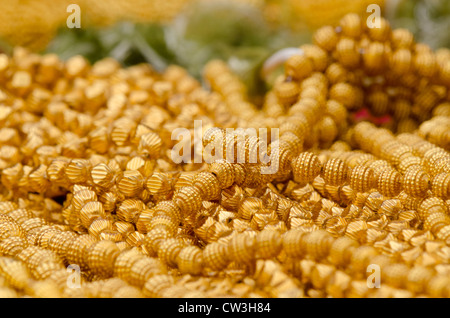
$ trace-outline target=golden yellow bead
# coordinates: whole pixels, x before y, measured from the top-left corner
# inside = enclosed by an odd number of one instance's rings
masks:
[[[175,238],[170,238],[161,242],[159,246],[157,251],[159,259],[166,264],[171,267],[176,267],[177,263],[176,263],[178,255],[179,255],[181,251],[185,246],[181,241]]]
[[[355,167],[352,170],[350,177],[350,185],[353,190],[359,192],[366,192],[372,188],[373,188],[374,184],[374,174],[372,169],[367,167],[363,165],[359,165]]]
[[[341,185],[345,183],[349,177],[350,171],[348,167],[345,162],[336,158],[328,160],[325,164],[323,168],[322,176],[324,180],[327,184],[334,185]]]
[[[327,51],[331,51],[335,48],[339,38],[332,26],[324,26],[316,31],[313,36],[313,39],[314,43],[323,49]]]
[[[208,171],[215,175],[215,176],[218,180],[222,189],[224,189],[230,187],[234,182],[234,172],[233,165],[227,161],[225,160],[216,160],[215,162],[208,165]]]
[[[228,256],[230,260],[235,262],[242,263],[249,263],[253,261],[255,257],[255,237],[251,236],[248,236],[244,234],[240,234],[233,237],[230,241],[228,247]]]
[[[298,80],[307,77],[312,73],[313,69],[313,65],[309,59],[304,55],[294,55],[288,59],[285,63],[285,72],[286,76]]]
[[[450,197],[450,173],[445,173],[445,172],[437,175],[433,177],[432,182],[432,192],[437,196],[446,199]]]
[[[403,188],[405,192],[411,196],[416,197],[424,197],[429,189],[430,177],[426,172],[419,168],[412,167],[405,171],[403,178]]]
[[[303,152],[291,162],[294,179],[295,181],[301,183],[305,183],[312,182],[319,174],[322,168],[321,162],[317,156],[312,153],[308,152]]]
[[[103,277],[109,277],[113,275],[114,267],[114,263],[120,252],[115,243],[107,240],[103,240],[93,244],[89,248],[86,252],[87,258],[87,264],[92,272]]]
[[[202,273],[203,267],[203,254],[201,249],[195,246],[187,246],[182,249],[178,255],[176,263],[180,272],[193,275],[198,275]]]
[[[147,280],[143,288],[143,292],[146,297],[154,298],[158,298],[162,296],[162,292],[163,290],[172,286],[175,284],[175,280],[174,280],[173,276],[165,274],[160,274],[154,276]]]
[[[383,196],[393,197],[399,194],[402,189],[402,178],[400,174],[395,170],[391,169],[387,169],[379,175],[377,183],[377,188],[381,194],[385,195]]]

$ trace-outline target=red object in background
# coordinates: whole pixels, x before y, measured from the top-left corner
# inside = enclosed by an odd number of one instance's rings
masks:
[[[389,115],[384,115],[379,117],[373,116],[370,112],[368,108],[363,108],[352,114],[353,115],[353,119],[357,122],[364,121],[368,121],[373,123],[377,125],[382,125],[387,123],[391,121],[392,117]]]

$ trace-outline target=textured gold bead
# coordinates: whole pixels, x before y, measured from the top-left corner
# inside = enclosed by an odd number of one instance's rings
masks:
[[[269,259],[277,256],[280,252],[282,248],[283,244],[282,238],[279,232],[272,230],[265,229],[258,233],[256,237],[256,245],[255,247],[256,251],[255,256],[256,258]]]
[[[359,108],[362,104],[363,94],[361,90],[347,83],[338,83],[331,86],[329,94],[330,94],[330,99],[335,100],[343,104],[346,108],[351,110]]]
[[[242,234],[233,237],[230,241],[228,247],[228,256],[230,260],[240,263],[249,263],[253,261],[255,256],[255,237]]]
[[[325,164],[323,168],[322,176],[324,180],[327,184],[334,185],[341,185],[345,183],[349,177],[350,171],[348,167],[345,162],[336,158],[328,160]]]
[[[129,283],[136,286],[141,287],[154,275],[165,274],[166,272],[165,266],[157,259],[145,257],[139,259],[134,262],[129,270],[129,274],[126,278]]]
[[[212,269],[217,271],[221,270],[227,266],[229,262],[228,254],[228,250],[226,246],[220,243],[214,242],[208,244],[203,251],[203,258],[205,266]]]
[[[162,296],[162,292],[163,290],[172,286],[175,284],[175,280],[174,280],[173,276],[162,274],[158,275],[156,275],[147,280],[143,288],[143,292],[146,297],[154,298],[158,298]]]
[[[195,246],[187,246],[182,249],[178,255],[176,263],[180,272],[193,275],[198,275],[202,272],[203,268],[203,254],[201,249]]]
[[[145,154],[151,157],[152,158],[159,158],[161,150],[162,145],[162,141],[161,138],[155,133],[151,132],[146,134],[142,135],[139,143],[139,148],[138,148],[140,153]]]
[[[321,170],[321,163],[318,157],[312,153],[308,152],[303,152],[291,162],[294,179],[295,181],[301,183],[305,183],[312,182],[319,174]]]
[[[420,76],[427,77],[431,77],[436,73],[437,69],[436,59],[433,53],[429,52],[425,52],[421,53],[416,53],[416,54],[413,60],[414,66],[416,71]]]
[[[343,266],[344,265],[349,264],[352,253],[352,250],[358,246],[357,241],[345,236],[344,236],[337,239],[331,244],[328,258],[332,264],[339,266]]]
[[[395,73],[400,75],[408,73],[412,68],[413,66],[413,59],[412,54],[410,50],[405,48],[401,48],[395,51],[394,51],[390,59],[390,66]]]
[[[355,68],[359,65],[361,60],[360,55],[358,51],[356,42],[352,39],[347,37],[341,37],[336,46],[336,50],[335,52],[337,60],[345,67],[350,69]]]
[[[104,217],[101,217],[94,219],[90,225],[89,224],[88,230],[89,234],[97,238],[101,238],[101,234],[105,231],[110,231],[113,229],[113,225],[111,220],[103,218]]]
[[[180,209],[182,213],[188,215],[194,213],[200,209],[202,202],[201,194],[199,189],[191,186],[192,187],[184,187],[177,191],[174,195],[173,199],[176,204]]]
[[[114,173],[112,169],[108,167],[108,165],[107,165],[103,163],[97,165],[91,169],[91,177],[94,183],[95,184],[101,187],[106,188],[110,187],[113,184],[114,180]]]
[[[450,197],[450,173],[445,173],[445,172],[437,175],[433,177],[432,182],[432,190],[435,195],[439,197],[444,198],[446,199]]]
[[[297,101],[299,92],[299,88],[296,82],[282,82],[275,86],[275,90],[276,96],[277,96],[280,103],[284,105],[291,105]]]
[[[128,197],[133,197],[138,195],[143,189],[144,178],[140,172],[136,170],[126,170],[128,171],[124,171],[122,178],[120,180],[117,185],[120,192],[124,195]]]
[[[403,188],[406,193],[414,197],[421,197],[425,196],[429,188],[430,179],[428,175],[424,171],[420,169],[415,167],[410,167],[405,173],[403,177]]]
[[[387,169],[379,175],[377,184],[377,188],[380,192],[382,194],[389,197],[393,197],[399,194],[402,189],[402,179],[400,174],[395,170]]]
[[[135,199],[125,199],[119,206],[116,211],[116,214],[119,219],[126,222],[135,223],[137,222],[139,215],[146,206],[145,205],[141,200]]]
[[[0,223],[0,239],[5,239],[11,237],[17,236],[18,237],[24,237],[25,233],[21,226],[19,225],[14,221],[8,221]]]
[[[373,188],[374,182],[374,177],[373,170],[363,165],[358,165],[353,168],[350,177],[350,185],[353,190],[359,192],[366,192],[372,188]]]
[[[83,234],[71,240],[67,247],[65,255],[67,260],[70,264],[75,264],[79,266],[81,270],[87,270],[87,252],[90,247],[97,241],[93,236],[87,234]]]
[[[362,32],[362,22],[360,17],[358,14],[350,13],[344,16],[339,22],[339,24],[342,29],[342,34],[345,36],[356,38],[360,36]]]
[[[105,216],[105,212],[103,208],[103,205],[98,201],[92,201],[85,204],[80,211],[80,219],[82,223],[85,228],[88,228],[95,219]]]
[[[176,267],[177,263],[176,262],[178,256],[181,251],[185,246],[181,241],[175,238],[170,238],[161,242],[159,246],[157,251],[159,259],[166,264],[171,267]]]
[[[430,231],[435,234],[436,234],[445,226],[450,224],[450,218],[447,214],[440,212],[434,212],[436,213],[432,213],[427,216],[424,222],[423,228]]]
[[[145,188],[149,191],[151,195],[162,195],[170,193],[172,189],[170,182],[169,176],[167,174],[156,172],[146,180],[145,184]]]
[[[313,70],[317,72],[323,72],[327,67],[329,63],[329,58],[327,52],[323,49],[316,45],[309,44],[305,44],[300,47],[303,50],[306,57],[309,58],[313,65]],[[317,74],[319,73],[315,73],[313,74]]]
[[[28,246],[28,242],[24,238],[15,236],[4,239],[0,243],[0,254],[4,256],[8,256],[12,257],[19,253]]]
[[[73,183],[82,183],[88,180],[90,168],[91,168],[89,161],[84,159],[73,159],[68,165],[65,169],[65,173],[68,179]]]
[[[392,31],[391,39],[392,43],[395,48],[410,48],[413,43],[414,39],[413,35],[409,30],[400,28]]]
[[[30,275],[25,264],[23,262],[16,260],[12,258],[4,257],[0,257],[0,272],[5,279],[8,284],[12,287],[20,290],[25,288],[30,278]]]
[[[73,232],[69,231],[62,231],[64,232],[57,233],[50,238],[48,242],[48,248],[56,253],[60,258],[65,259],[67,254],[68,248],[68,246],[72,240],[74,240],[77,236],[78,235]]]
[[[215,162],[208,165],[208,171],[214,174],[218,180],[222,189],[224,189],[230,187],[234,182],[234,172],[233,165],[225,160],[216,160]]]
[[[7,215],[13,219],[16,222],[22,226],[23,226],[23,223],[29,219],[34,218],[34,215],[30,210],[26,209],[17,209],[10,211]]]
[[[212,173],[206,172],[202,172],[198,174],[193,178],[193,186],[198,188],[202,194],[202,198],[205,200],[214,200],[218,199],[220,195],[221,189],[219,181]]]
[[[327,51],[331,51],[335,48],[337,43],[338,43],[339,38],[335,31],[333,27],[329,26],[324,26],[319,29],[314,33],[313,38],[314,43],[323,49]]]
[[[379,18],[379,27],[374,28],[370,28],[368,29],[368,33],[371,39],[375,41],[385,42],[385,41],[389,40],[389,39],[391,32],[391,28],[389,23],[387,19],[383,18]]]
[[[107,240],[103,240],[95,243],[86,251],[87,257],[87,264],[91,271],[103,277],[109,277],[113,275],[114,267],[114,263],[116,259],[120,252],[115,243]]]
[[[289,231],[283,235],[283,250],[286,254],[288,256],[294,258],[299,258],[303,256],[306,252],[306,249],[301,242],[302,238],[305,234],[305,232],[298,230],[291,230]]]
[[[286,76],[291,77],[296,80],[304,78],[308,76],[312,73],[313,69],[313,65],[309,59],[304,55],[295,55],[291,57],[285,62],[285,72]]]

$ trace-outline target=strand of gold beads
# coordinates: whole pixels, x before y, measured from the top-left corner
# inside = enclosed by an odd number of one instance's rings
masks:
[[[314,44],[302,45],[303,54],[287,59],[284,74],[266,95],[262,112],[249,102],[244,87],[222,62],[214,61],[205,66],[205,77],[211,90],[206,90],[184,70],[174,66],[159,75],[146,64],[123,69],[113,59],[105,59],[91,66],[80,56],[61,63],[53,54],[41,57],[17,48],[11,58],[1,55],[0,160],[1,177],[0,218],[0,293],[5,296],[62,297],[403,297],[425,296],[449,297],[450,226],[449,211],[450,187],[448,117],[450,53],[446,49],[433,52],[423,44],[416,44],[408,30],[392,30],[384,19],[380,29],[367,29],[358,15],[345,16],[337,28],[325,27],[315,33]],[[176,141],[170,139],[173,129],[184,126],[193,134],[195,119],[202,119],[204,148],[221,136],[222,151],[244,149],[245,163],[220,160],[207,164],[174,164],[169,153]],[[279,158],[278,173],[261,175],[262,162],[251,163],[250,158],[264,146],[260,138],[225,133],[224,128],[280,128],[280,140],[268,146],[269,154]],[[380,128],[366,122],[355,124],[351,114],[366,104],[374,116],[390,113],[400,123]],[[365,269],[372,263],[381,266],[381,289],[368,289]],[[67,265],[76,264],[83,270],[81,289],[72,289],[67,284]],[[67,196],[62,206],[51,198]]]

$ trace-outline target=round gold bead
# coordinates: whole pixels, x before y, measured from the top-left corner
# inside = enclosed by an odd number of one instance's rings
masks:
[[[341,185],[347,182],[350,172],[348,166],[340,159],[335,158],[328,160],[325,164],[323,168],[322,176],[325,182],[330,185],[337,185],[335,186]]]
[[[374,187],[374,174],[372,169],[367,167],[363,165],[358,165],[353,168],[350,177],[350,185],[353,190],[359,192],[366,192]]]
[[[182,249],[178,255],[176,262],[179,270],[182,273],[194,275],[200,275],[203,269],[203,254],[201,249],[195,246],[187,246]]]
[[[227,161],[222,159],[223,160],[216,160],[215,162],[208,165],[208,171],[215,175],[215,176],[218,180],[222,189],[224,189],[230,187],[234,182],[234,172],[233,165]]]
[[[145,296],[147,297],[154,298],[158,298],[162,296],[162,292],[163,290],[172,286],[175,284],[175,280],[174,280],[173,276],[165,274],[161,274],[153,276],[146,281],[142,291]]]
[[[295,181],[301,183],[308,183],[313,181],[319,174],[322,168],[321,162],[317,156],[312,153],[308,152],[302,152],[299,156],[295,157],[291,164],[292,168],[293,176]]]
[[[145,257],[142,257],[134,262],[129,270],[129,274],[125,279],[131,284],[137,286],[141,288],[152,276],[156,275],[165,274],[166,272],[165,266],[157,259]]]
[[[221,270],[227,266],[229,262],[227,246],[217,242],[213,242],[208,244],[203,251],[203,258],[205,266],[213,270],[217,271]]]
[[[163,241],[162,241],[157,250],[158,256],[159,259],[166,264],[171,267],[176,267],[177,263],[176,262],[178,256],[181,251],[185,246],[181,241],[175,238],[169,238]]]
[[[244,234],[240,234],[233,237],[230,241],[228,247],[228,256],[230,260],[235,262],[242,263],[249,263],[255,260],[255,237],[251,236],[248,236]]]
[[[403,177],[403,188],[405,192],[411,196],[416,197],[424,197],[426,194],[429,188],[430,179],[427,173],[420,169],[415,167],[410,167],[405,173]]]
[[[86,251],[87,257],[87,264],[90,270],[102,277],[109,277],[113,275],[114,269],[114,263],[120,252],[115,243],[107,240],[103,240],[95,243],[89,247],[90,248]]]
[[[193,186],[198,188],[202,194],[203,200],[214,200],[218,199],[220,195],[221,189],[219,181],[212,173],[208,172],[202,172],[198,174],[193,178]]]
[[[277,231],[265,229],[258,233],[256,236],[255,251],[256,249],[255,257],[259,259],[269,259],[277,256],[280,252],[282,248],[283,244],[282,238],[279,232]]]
[[[314,43],[318,46],[327,51],[331,51],[335,48],[337,43],[338,43],[339,37],[336,33],[333,27],[329,26],[324,26],[319,29],[314,33],[313,38]]]
[[[202,204],[202,199],[200,190],[196,187],[188,186],[189,187],[184,187],[177,191],[174,195],[173,199],[175,203],[180,209],[184,215],[189,215],[199,210]]]
[[[447,173],[443,172],[433,177],[432,182],[432,192],[437,196],[446,199],[450,197],[450,173]]]
[[[313,69],[313,65],[311,61],[304,55],[294,55],[288,59],[285,63],[285,72],[286,76],[290,77],[297,80],[308,77],[312,73]]]
[[[399,194],[402,189],[402,179],[400,174],[395,170],[391,169],[387,169],[379,175],[377,184],[377,188],[383,196],[393,197]]]
[[[92,245],[97,241],[93,236],[86,234],[82,234],[72,240],[68,244],[67,249],[65,254],[67,261],[71,264],[75,264],[79,266],[81,270],[85,270],[88,268],[87,263],[87,252]]]

